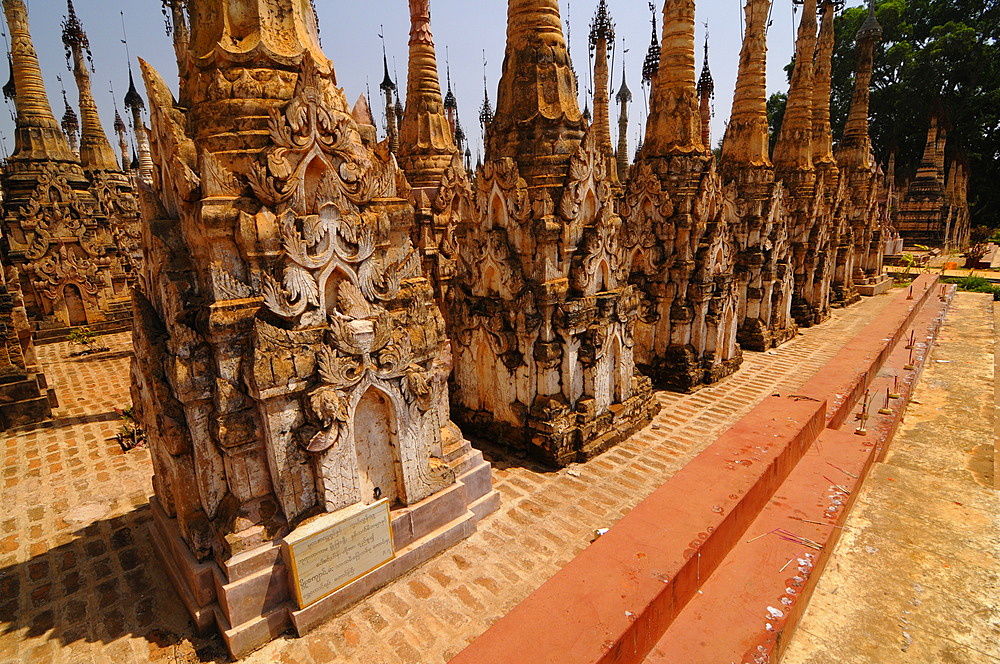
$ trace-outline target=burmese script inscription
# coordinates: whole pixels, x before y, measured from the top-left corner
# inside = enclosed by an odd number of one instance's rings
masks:
[[[305,608],[375,568],[392,559],[394,555],[390,525],[388,501],[384,499],[370,505],[356,508],[346,517],[341,514],[327,515],[337,520],[331,523],[319,519],[286,538],[299,608]]]

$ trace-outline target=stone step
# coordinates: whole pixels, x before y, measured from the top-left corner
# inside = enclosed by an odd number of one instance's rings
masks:
[[[933,300],[921,308],[909,326],[920,340],[916,357],[911,358],[906,337],[896,343],[867,387],[872,417],[862,427],[857,419],[865,395],[837,427],[824,430],[714,571],[698,579],[698,589],[644,661],[653,664],[696,664],[704,662],[779,661],[784,647],[798,623],[847,518],[850,509],[871,466],[882,459],[902,416],[946,309],[946,304]],[[895,388],[899,398],[886,398]],[[702,638],[710,625],[711,639]]]
[[[914,282],[911,299],[905,290],[893,296],[893,302],[796,394],[775,394],[767,398],[561,570],[452,660],[457,664],[489,662],[640,662],[655,649],[676,620],[684,620],[685,608],[720,565],[740,546],[747,529],[763,514],[790,477],[809,468],[798,463],[812,451],[815,441],[831,429],[851,427],[854,407],[874,385],[881,387],[886,379],[879,376],[889,358],[908,363],[910,356],[902,341],[911,322],[930,300],[939,306],[927,307],[933,319],[943,304],[930,296],[938,291],[935,275],[923,275]],[[750,585],[759,571],[736,559],[740,580]],[[704,662],[740,661],[742,651],[693,660]],[[684,633],[695,644],[706,642],[704,629],[689,629]],[[872,422],[870,430],[875,440],[886,431]],[[862,437],[847,433],[854,446],[862,448]]]

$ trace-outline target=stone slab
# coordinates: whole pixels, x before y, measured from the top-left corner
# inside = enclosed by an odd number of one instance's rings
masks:
[[[284,538],[286,556],[292,579],[292,587],[299,607],[304,608],[392,559],[394,554],[388,500],[384,499],[368,505],[355,505],[336,512],[320,515],[295,529]]]
[[[468,536],[475,530],[475,520],[471,512],[466,512],[463,516],[420,538],[397,552],[393,559],[303,609],[290,611],[291,620],[296,631],[301,637],[331,616],[364,597],[390,581]]]
[[[865,284],[855,283],[856,289],[859,295],[870,297],[887,293],[892,288],[893,284],[892,278],[884,274],[868,283]]]

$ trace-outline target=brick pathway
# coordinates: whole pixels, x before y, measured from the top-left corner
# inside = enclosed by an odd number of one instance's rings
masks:
[[[146,536],[151,465],[145,449],[122,453],[113,437],[119,426],[113,408],[129,404],[129,336],[125,334],[104,337],[112,351],[87,358],[69,358],[69,344],[54,344],[38,349],[49,382],[56,387],[61,405],[53,422],[4,434],[3,502],[8,518],[0,517],[0,664],[18,662],[103,663],[228,661],[220,638],[195,636],[185,613],[156,562]],[[488,449],[503,502],[500,511],[481,522],[479,532],[302,638],[280,638],[244,660],[255,664],[327,662],[445,662],[588,545],[595,529],[612,525],[767,394],[795,390],[890,301],[876,296],[846,310],[836,310],[832,319],[768,353],[746,353],[743,368],[732,377],[692,395],[658,394],[664,408],[649,428],[591,462],[553,472]]]

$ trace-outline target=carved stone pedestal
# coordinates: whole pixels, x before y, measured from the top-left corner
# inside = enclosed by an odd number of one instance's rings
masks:
[[[335,521],[351,507],[332,513],[322,513],[303,522],[283,538],[233,556],[223,564],[197,561],[183,540],[176,520],[169,517],[155,496],[151,500],[154,519],[149,529],[154,549],[200,632],[216,626],[234,657],[241,657],[292,628],[301,636],[345,608],[474,532],[478,521],[499,508],[499,493],[492,489],[490,466],[464,439],[445,452],[444,460],[458,478],[453,485],[413,505],[394,507],[390,512],[394,558],[304,608],[297,606],[287,547],[283,540],[289,540],[317,519]]]
[[[639,368],[659,387],[678,392],[689,393],[716,382],[736,372],[741,365],[743,357],[741,348],[737,346],[734,353],[730,358],[716,362],[715,355],[711,352],[699,357],[691,346],[670,346],[654,359],[652,364],[640,364]]]
[[[890,290],[893,282],[892,278],[885,274],[881,274],[876,277],[866,278],[862,280],[855,280],[855,288],[860,296],[873,296],[883,294]]]
[[[16,268],[0,266],[0,430],[36,423],[51,418],[51,408],[58,406],[54,390],[48,387],[35,357],[30,328],[26,315],[21,292],[18,286]]]
[[[36,423],[50,418],[52,408],[58,406],[54,390],[46,386],[44,374],[27,374],[26,379],[7,383],[0,384],[0,430]]]

